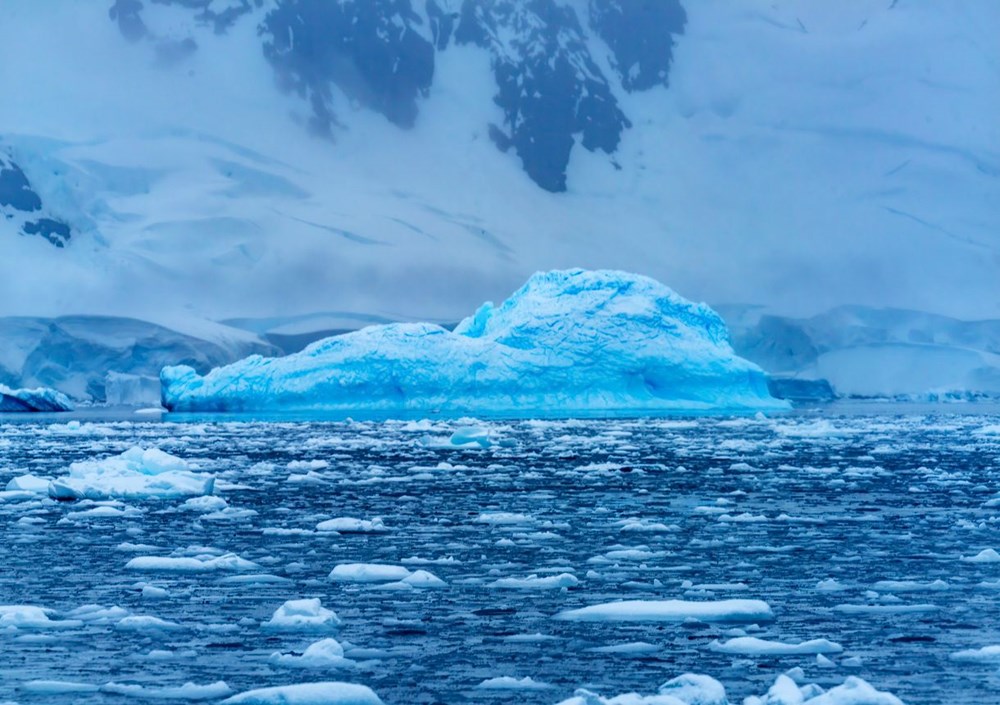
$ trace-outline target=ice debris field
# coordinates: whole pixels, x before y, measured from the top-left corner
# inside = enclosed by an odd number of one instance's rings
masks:
[[[177,701],[304,704],[521,703],[529,705],[873,705],[995,703],[1000,684],[1000,422],[996,415],[877,416],[534,421],[264,422],[0,421],[0,702],[21,704]]]

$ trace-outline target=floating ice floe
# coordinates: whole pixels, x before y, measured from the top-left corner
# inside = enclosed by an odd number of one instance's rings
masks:
[[[213,700],[231,695],[233,691],[225,682],[220,680],[210,684],[200,685],[188,682],[180,686],[156,688],[142,685],[111,682],[100,687],[100,692],[131,697],[139,699],[192,701]]]
[[[763,370],[733,353],[724,321],[706,305],[689,302],[651,278],[622,272],[571,270],[537,274],[500,306],[486,304],[452,331],[429,323],[403,323],[373,326],[316,342],[298,353],[270,360],[257,355],[201,376],[188,366],[166,367],[161,374],[163,405],[174,411],[321,410],[378,411],[440,411],[451,414],[481,410],[522,414],[538,409],[546,412],[703,409],[785,409],[789,405],[770,396]]]
[[[312,643],[302,654],[276,652],[270,656],[271,663],[284,667],[308,669],[356,668],[358,663],[344,657],[344,649],[336,639],[326,638]]]
[[[50,615],[55,614],[55,610],[29,605],[0,605],[0,630],[10,629],[25,630],[57,630],[78,628],[83,625],[83,621],[78,619],[57,620],[51,619]]]
[[[524,677],[520,679],[508,676],[486,679],[476,686],[476,688],[486,690],[546,690],[551,689],[554,687],[547,683],[536,681],[530,677]]]
[[[976,649],[964,650],[956,652],[951,655],[952,659],[960,661],[979,662],[1000,662],[1000,645],[991,645]]]
[[[878,581],[871,588],[876,591],[893,593],[900,592],[917,592],[940,591],[946,591],[951,589],[951,585],[943,580],[938,579],[930,582],[908,581]]]
[[[411,571],[404,566],[387,564],[365,563],[346,563],[335,566],[329,575],[329,579],[335,582],[358,583],[373,583],[401,581],[410,576]]]
[[[704,622],[747,622],[768,621],[773,619],[773,612],[767,603],[757,600],[732,599],[715,601],[649,600],[634,600],[606,603],[562,612],[556,615],[556,619],[573,621],[626,622],[680,622],[688,620],[696,620]]]
[[[770,656],[795,655],[832,654],[841,653],[843,649],[840,644],[823,639],[816,639],[795,643],[788,643],[761,639],[754,637],[736,637],[725,642],[713,641],[707,647],[713,651],[722,653],[748,655],[766,655]]]
[[[502,578],[488,584],[486,587],[508,589],[558,589],[572,587],[578,584],[579,580],[573,575],[569,573],[561,573],[561,574],[542,577],[533,574],[525,578]]]
[[[903,705],[902,701],[890,693],[879,691],[860,678],[848,677],[842,684],[827,690],[816,684],[798,685],[787,673],[778,676],[773,685],[764,696],[749,696],[743,700],[743,705]],[[578,690],[572,698],[563,701],[558,705],[730,705],[723,685],[711,677],[697,674],[685,674],[662,685],[657,695],[644,696],[634,693],[605,698],[587,690]]]
[[[119,455],[97,460],[77,462],[70,465],[68,475],[52,480],[48,486],[48,496],[59,500],[122,498],[126,499],[175,498],[213,494],[215,477],[211,475],[193,472],[190,464],[186,461],[155,448],[134,447]]]
[[[198,573],[218,571],[251,571],[260,569],[259,565],[243,558],[234,553],[215,554],[206,552],[193,555],[181,556],[140,556],[132,559],[126,563],[126,569],[149,572]]]
[[[1000,554],[994,549],[989,548],[984,549],[974,556],[968,557],[962,557],[961,560],[971,563],[1000,563]]]
[[[323,532],[350,533],[381,533],[389,531],[383,521],[379,516],[369,520],[347,517],[338,517],[321,522],[317,524],[316,529]]]
[[[270,687],[252,690],[232,696],[222,701],[222,705],[383,705],[381,699],[369,688],[363,685],[337,682],[319,682]]]
[[[132,615],[119,620],[114,627],[119,630],[124,631],[147,633],[160,633],[170,631],[175,631],[184,629],[183,625],[153,616],[145,615]]]
[[[342,622],[334,611],[322,607],[321,600],[316,598],[285,601],[273,614],[269,621],[261,624],[262,629],[274,632],[305,632],[310,633],[335,631]]]
[[[660,652],[662,647],[646,642],[627,642],[629,643],[615,644],[590,648],[586,651],[594,653],[624,655],[646,655]]]

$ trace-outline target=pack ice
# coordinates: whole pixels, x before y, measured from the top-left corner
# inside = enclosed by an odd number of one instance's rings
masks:
[[[615,271],[575,269],[536,274],[499,307],[487,302],[452,331],[430,323],[407,323],[373,326],[345,335],[324,339],[291,356],[275,359],[253,356],[201,376],[188,366],[167,367],[161,373],[163,405],[175,411],[319,410],[445,412],[591,412],[785,408],[769,395],[763,370],[733,353],[724,321],[708,306],[687,301],[662,284],[644,276]]]

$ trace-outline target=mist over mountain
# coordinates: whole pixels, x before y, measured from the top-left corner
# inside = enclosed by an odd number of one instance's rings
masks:
[[[850,0],[839,3],[603,0],[11,0],[4,4],[4,41],[0,42],[0,249],[9,265],[0,279],[0,315],[126,315],[152,319],[287,316],[329,311],[395,319],[453,320],[483,300],[501,300],[534,270],[573,266],[618,268],[652,275],[693,299],[761,305],[777,314],[807,316],[844,304],[893,306],[967,318],[1000,317],[1000,89],[999,6],[987,0],[944,4],[897,0]]]

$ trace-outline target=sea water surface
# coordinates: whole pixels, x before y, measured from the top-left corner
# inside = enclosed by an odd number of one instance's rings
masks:
[[[369,685],[386,703],[557,703],[582,686],[608,697],[631,691],[652,695],[661,683],[684,672],[707,673],[725,684],[731,702],[765,693],[777,675],[797,667],[796,679],[831,687],[854,675],[911,703],[1000,703],[1000,658],[962,653],[1000,644],[1000,563],[983,550],[1000,550],[1000,413],[986,407],[868,407],[774,417],[504,420],[312,421],[84,415],[66,422],[57,417],[0,418],[0,488],[15,476],[59,477],[75,461],[104,458],[136,446],[160,448],[214,475],[222,504],[186,505],[184,498],[61,502],[22,493],[0,493],[0,604],[46,608],[51,626],[0,620],[0,699],[21,703],[108,703],[155,695],[158,689],[224,681],[228,691],[333,679]],[[565,611],[617,600],[762,600],[772,608],[773,619],[744,622],[575,621],[556,618]],[[428,588],[330,580],[335,565],[378,562],[431,573],[447,585]],[[270,630],[266,624],[283,602],[316,597],[342,621],[336,631],[307,633]],[[822,638],[842,648],[824,655],[729,653],[721,645],[741,635],[790,644]],[[256,565],[218,560],[218,567],[189,573],[125,567],[133,558],[231,554]],[[318,668],[296,667],[294,658],[314,642],[332,636],[344,647],[344,660]],[[502,676],[533,679],[518,691],[481,687]],[[344,533],[316,529],[335,517],[367,520]]]

